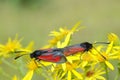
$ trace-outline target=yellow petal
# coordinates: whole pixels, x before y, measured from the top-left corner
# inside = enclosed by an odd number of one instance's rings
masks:
[[[65,30],[62,28],[59,29],[61,33],[62,32]]]
[[[35,42],[31,41],[26,48],[28,50],[33,50],[34,43]]]
[[[106,61],[105,60],[106,65],[112,70],[114,70],[114,68],[112,64],[110,62]]]
[[[32,80],[32,78],[34,70],[30,70],[22,80]]]
[[[81,23],[82,22],[77,22],[79,23],[75,24],[71,30],[71,32],[75,32],[77,29],[77,28]]]
[[[60,33],[56,31],[51,31],[49,35],[50,36],[56,36],[60,35]]]
[[[110,33],[108,36],[109,41],[114,41],[118,39],[117,35],[113,33]]]
[[[63,63],[62,66],[62,67],[65,72],[66,68],[66,63]]]
[[[71,80],[71,71],[68,71],[68,80]]]
[[[37,69],[38,67],[37,61],[36,63],[34,60],[31,60],[27,65],[28,69],[33,70]]]
[[[4,48],[4,45],[0,44],[0,48]]]
[[[110,33],[108,36],[108,38],[110,42],[113,41],[114,42],[114,46],[120,45],[120,41],[117,35],[113,33]]]
[[[71,63],[74,61],[69,57],[67,57],[67,61]]]
[[[52,64],[53,66],[51,68],[52,73],[55,69],[56,64]]]
[[[80,64],[83,64],[81,66],[84,68],[88,63],[88,61],[84,61]]]
[[[102,80],[107,80],[102,76],[97,76],[97,79]]]
[[[15,75],[12,80],[18,80],[17,76]]]
[[[111,41],[111,42],[108,46],[106,52],[107,55],[111,50],[113,47],[113,41]]]
[[[39,66],[41,65],[42,66],[48,66],[54,63],[44,61],[40,61]]]
[[[68,71],[64,71],[60,77],[61,78],[63,78],[67,72]]]
[[[77,78],[82,79],[83,79],[82,75],[81,74],[74,70],[72,70],[72,72]]]
[[[66,37],[64,42],[63,42],[61,46],[62,46],[62,48],[68,45],[70,41],[71,35],[73,34],[69,33]]]
[[[73,60],[71,61],[76,60],[80,60],[80,57],[76,55],[72,55],[74,56],[68,56],[67,59],[68,61],[71,60],[69,61]]]
[[[57,43],[57,48],[63,48],[61,46],[61,42],[59,40]]]

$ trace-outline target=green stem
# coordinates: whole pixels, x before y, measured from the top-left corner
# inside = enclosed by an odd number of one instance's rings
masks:
[[[9,79],[11,79],[10,75],[6,74],[2,69],[0,73],[2,73],[0,74]]]
[[[106,80],[109,80],[109,77],[107,65],[104,63],[105,67],[106,76]]]
[[[18,69],[16,67],[7,61],[3,58],[2,57],[2,62],[9,66],[10,67],[14,69]]]
[[[118,74],[116,75],[114,80],[119,80],[119,76],[120,74]]]
[[[120,61],[118,64],[118,68],[117,66],[118,70],[117,75],[115,76],[114,80],[119,80],[120,72]]]

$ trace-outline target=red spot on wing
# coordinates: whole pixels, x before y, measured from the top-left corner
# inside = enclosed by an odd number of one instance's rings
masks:
[[[44,55],[38,56],[38,59],[45,61],[51,62],[55,62],[56,63],[60,61],[61,57],[62,56],[55,56],[52,54],[48,55]]]
[[[65,49],[64,54],[66,56],[72,55],[76,53],[85,51],[85,48],[79,47],[67,47],[69,48]]]

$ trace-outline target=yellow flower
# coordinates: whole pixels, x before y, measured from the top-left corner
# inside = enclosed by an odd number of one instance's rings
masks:
[[[75,30],[76,32],[76,29],[80,23],[78,23],[71,29],[73,30],[69,30],[61,28],[60,27],[60,32],[55,31],[51,31],[53,32],[49,35],[51,36],[55,36],[54,37],[50,42],[51,43],[43,48],[46,48],[51,47],[57,44],[57,47],[60,48],[67,46],[70,40],[71,36],[72,35]],[[39,66],[43,66],[41,64],[43,64],[45,66],[51,65],[51,63],[47,62],[49,63],[42,61],[41,61],[40,65],[39,62],[37,65],[37,62],[33,61],[31,61],[28,65],[28,67],[30,71],[28,72],[23,80],[26,80],[29,76],[31,80],[31,78],[32,78],[34,70],[38,68],[38,64]],[[64,38],[66,35],[65,41],[62,43],[60,43],[60,40]],[[74,72],[76,75],[80,75],[81,74],[77,74],[78,73],[73,70],[73,74]],[[25,51],[24,49],[23,51]],[[68,73],[70,73],[69,71]]]
[[[69,63],[72,62],[74,60],[78,60],[79,59],[79,55],[78,57],[74,56],[76,57],[72,56],[68,56],[70,57],[67,57],[68,62],[67,63],[63,63],[61,67],[58,68],[60,69],[58,70],[57,71],[55,67],[60,65],[54,65],[54,67],[52,69],[53,72],[56,71],[55,76],[56,74],[57,78],[59,76],[61,78],[66,75],[67,75],[68,80],[71,80],[73,75],[80,79],[82,79],[82,75],[78,72],[75,70],[78,66],[74,64],[77,64],[75,63]],[[69,43],[72,35],[77,29],[77,27],[78,27],[80,23],[78,23],[70,30],[69,31],[66,36],[64,41],[63,42],[57,41],[56,40],[57,48],[62,48],[66,47]],[[61,76],[60,73],[58,76],[56,73],[58,73],[61,72]],[[60,71],[59,70],[63,70],[62,72]],[[59,37],[58,35],[57,37]]]
[[[41,61],[40,63],[36,61],[33,59],[27,64],[27,67],[29,70],[23,79],[24,80],[31,80],[34,72],[36,69],[48,66],[52,64],[53,63]]]
[[[92,69],[90,69],[87,71],[86,72],[85,76],[85,80],[107,80],[102,76],[101,75],[105,74],[105,73],[102,68],[98,68],[92,67]]]
[[[112,33],[108,35],[108,38],[110,42],[107,47],[103,45],[98,46],[94,46],[94,43],[93,45],[94,47],[88,51],[84,52],[85,53],[79,52],[77,53],[79,54],[69,55],[71,56],[66,56],[67,60],[65,63],[61,64],[49,62],[47,62],[40,60],[40,62],[33,59],[27,64],[28,71],[24,77],[23,76],[22,80],[32,80],[33,75],[35,71],[35,70],[42,69],[40,68],[44,69],[46,68],[47,72],[49,76],[49,79],[58,80],[105,80],[105,78],[101,75],[105,74],[105,70],[107,75],[108,72],[107,71],[108,69],[106,68],[111,68],[109,69],[114,70],[114,66],[109,62],[109,60],[120,59],[120,41],[117,35],[113,33]],[[71,38],[71,37],[75,31],[79,30],[78,27],[80,24],[80,22],[77,23],[77,24],[70,29],[62,28],[59,29],[59,31],[52,31],[49,36],[52,36],[52,38],[53,39],[49,40],[49,44],[42,48],[51,48],[55,47],[59,48],[63,48],[69,45]],[[0,44],[0,56],[5,56],[10,54],[7,53],[13,53],[17,51],[17,52],[21,51],[21,53],[31,53],[31,52],[33,48],[33,42],[32,42],[25,48],[24,49],[20,43],[21,40],[18,40],[16,37],[12,42],[11,37],[5,45]],[[15,75],[13,79],[14,80],[18,80],[18,79]],[[101,65],[101,63],[103,63],[106,65]],[[44,67],[45,67],[45,68],[41,68]],[[49,71],[48,69],[49,67]]]
[[[69,35],[71,36],[76,30],[77,32],[77,29],[80,24],[80,23],[79,21],[76,25],[75,24],[71,30],[63,28],[60,28],[58,33],[58,31],[52,31],[50,35],[51,36],[53,36],[53,39],[49,40],[49,45],[47,45],[43,48],[50,48],[56,45],[57,43],[58,45],[58,42],[65,38],[68,34]]]
[[[108,35],[108,38],[111,43],[113,43],[111,51],[113,53],[118,55],[115,56],[117,56],[119,60],[120,58],[120,40],[118,36],[116,34],[112,33]]]
[[[120,41],[117,35],[113,33],[109,33],[111,34],[108,34],[108,39],[111,43],[113,40],[114,46],[115,46],[119,45],[120,47]]]
[[[90,52],[86,52],[81,55],[81,59],[84,61],[89,61],[87,62],[94,61],[95,61],[95,59],[91,53]]]
[[[60,79],[66,79],[67,77],[67,80],[71,80],[75,78],[77,78],[81,80],[83,79],[83,78],[80,72],[77,71],[78,65],[80,63],[76,62],[72,63],[68,62],[64,64],[64,66],[67,68],[64,70],[61,68],[63,65],[61,67],[61,65],[57,65],[54,67],[54,71],[53,72],[55,75],[54,74],[54,79],[56,79],[56,77]],[[57,73],[58,74],[56,74],[56,73]],[[65,78],[65,76],[66,76],[66,77]],[[73,78],[73,76],[74,76],[74,77]]]
[[[22,80],[32,80],[32,77],[35,69],[36,70],[38,68],[38,64],[34,61],[36,60],[34,60],[30,61],[27,65],[27,66],[29,70]]]
[[[66,70],[64,71],[68,72],[68,76],[67,74],[68,80],[72,79],[72,76],[74,75],[75,76],[79,79],[83,79],[82,74],[81,73],[77,71],[78,65],[78,63],[77,62],[71,63],[67,62],[69,63],[66,63]],[[72,74],[73,74],[73,75],[72,75]]]
[[[30,70],[34,70],[38,68],[38,66],[37,62],[34,61],[36,60],[31,60],[27,65],[28,69]]]
[[[21,48],[15,51],[17,54],[17,52],[20,53],[31,53],[33,49],[34,43],[32,40],[27,46],[28,47],[22,48]]]
[[[17,37],[16,36],[14,40],[13,40],[10,38],[9,38],[7,43],[5,45],[1,44],[0,45],[0,56],[7,57],[11,54],[9,53],[13,53],[17,50],[21,49],[22,45],[20,44],[21,40],[21,38],[19,41]]]
[[[114,70],[114,69],[113,65],[108,61],[110,60],[117,59],[117,54],[112,52],[110,51],[112,51],[113,43],[112,41],[108,46],[106,50],[107,51],[101,51],[102,48],[97,49],[97,48],[93,51],[91,51],[95,54],[96,58],[95,56],[96,60],[98,60],[98,62],[104,62],[107,66],[109,68],[112,70]]]

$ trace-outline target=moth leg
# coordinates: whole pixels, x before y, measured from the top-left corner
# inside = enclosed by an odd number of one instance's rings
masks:
[[[37,61],[38,63],[36,64],[41,64],[37,66],[40,68],[41,67],[45,68],[46,71],[50,70],[45,66],[45,65],[40,62],[42,60],[38,59]],[[41,65],[41,66],[40,67],[40,65]]]
[[[39,69],[40,67],[37,62],[37,59],[35,59],[34,62]]]

